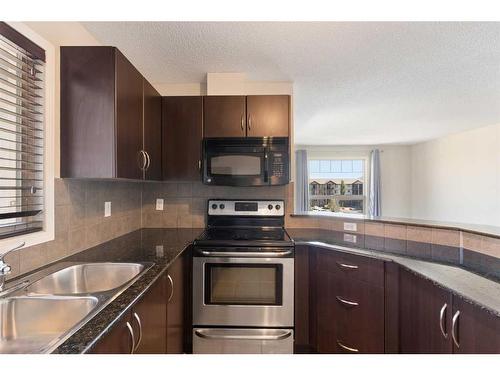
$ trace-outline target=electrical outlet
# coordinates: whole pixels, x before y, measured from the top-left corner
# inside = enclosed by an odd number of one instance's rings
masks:
[[[156,256],[162,258],[160,257],[164,257],[164,249],[163,245],[156,245]]]
[[[110,217],[111,215],[111,202],[105,202],[104,207],[104,217]]]
[[[344,240],[345,242],[356,243],[357,241],[357,237],[356,235],[344,233]]]
[[[351,231],[357,231],[357,224],[355,223],[344,222],[344,230]]]
[[[156,210],[164,210],[164,199],[162,199],[158,198],[157,200],[156,198]]]

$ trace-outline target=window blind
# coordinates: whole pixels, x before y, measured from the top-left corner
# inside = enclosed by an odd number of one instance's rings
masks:
[[[44,88],[44,54],[39,54],[40,48],[4,23],[0,23],[0,239],[26,233],[42,230],[44,225]]]

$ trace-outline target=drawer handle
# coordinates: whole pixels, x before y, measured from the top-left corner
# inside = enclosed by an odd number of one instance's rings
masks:
[[[358,269],[358,267],[357,265],[353,265],[344,263],[337,261],[337,264],[340,268],[348,270],[354,270]]]
[[[453,341],[457,348],[461,347],[460,346],[459,339],[458,340],[457,325],[460,314],[460,312],[458,309],[454,315],[452,319],[452,337]]]
[[[350,307],[354,307],[359,305],[359,303],[357,302],[350,301],[342,298],[338,296],[336,296],[337,301],[344,305],[345,306]]]
[[[444,321],[445,313],[447,309],[447,303],[445,303],[442,307],[440,311],[439,320],[440,329],[442,334],[445,339],[448,338],[448,334],[449,333],[445,332],[444,325]]]
[[[343,344],[338,340],[337,341],[337,345],[341,348],[347,351],[355,353],[358,353],[359,351],[358,349],[349,347]]]

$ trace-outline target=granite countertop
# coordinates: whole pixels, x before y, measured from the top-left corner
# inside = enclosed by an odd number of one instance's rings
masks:
[[[193,241],[204,229],[141,229],[61,260],[61,262],[152,262],[153,266],[92,319],[60,345],[52,352],[59,354],[76,354],[90,351],[100,338],[104,336],[123,315],[149,288],[168,268],[177,258]]]
[[[328,249],[371,257],[387,261],[392,261],[450,291],[458,295],[480,307],[486,309],[492,313],[500,317],[500,282],[482,276],[458,266],[417,259],[374,250],[368,250],[363,248],[347,246],[334,241],[327,233],[302,229],[289,229],[288,232],[297,245],[303,244],[319,246]]]

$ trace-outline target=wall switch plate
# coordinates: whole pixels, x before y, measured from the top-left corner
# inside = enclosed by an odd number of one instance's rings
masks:
[[[156,210],[164,210],[164,199],[162,199],[158,198],[157,200],[156,198]]]
[[[164,249],[163,245],[156,245],[156,256],[159,257],[164,257]]]
[[[353,231],[357,231],[357,224],[355,223],[344,222],[343,227],[344,225],[344,230]]]
[[[356,235],[344,233],[344,240],[345,242],[356,243],[357,241],[357,237]]]
[[[111,202],[105,202],[104,207],[104,217],[110,217],[111,215]]]

